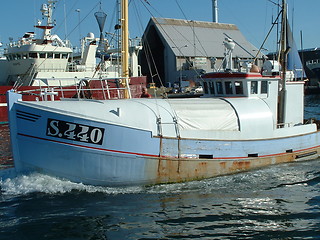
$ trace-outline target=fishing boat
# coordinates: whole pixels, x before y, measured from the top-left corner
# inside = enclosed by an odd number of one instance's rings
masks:
[[[53,90],[57,93],[49,97],[57,99],[72,97],[80,91],[81,85],[87,85],[96,92],[95,98],[102,95],[97,92],[108,85],[108,88],[117,88],[116,93],[110,97],[117,97],[120,90],[116,83],[121,75],[119,64],[118,50],[110,48],[110,43],[104,38],[103,31],[106,15],[102,10],[100,4],[100,10],[95,14],[100,30],[100,37],[96,38],[93,33],[88,33],[88,35],[81,40],[81,51],[78,53],[73,53],[73,49],[69,40],[63,40],[56,34],[52,33],[55,25],[55,21],[52,16],[57,0],[48,0],[46,4],[42,4],[40,10],[45,21],[43,24],[40,19],[35,27],[43,31],[42,36],[37,38],[35,32],[26,32],[21,39],[15,42],[11,40],[4,52],[5,59],[0,59],[0,69],[2,70],[0,76],[0,122],[7,122],[6,92],[12,88],[22,93],[24,100],[44,100],[46,95]],[[129,53],[131,61],[130,89],[131,93],[135,98],[141,95],[142,88],[146,86],[146,77],[142,76],[138,62],[138,54],[142,47],[138,41],[130,41],[132,44],[129,49]],[[69,89],[62,94],[60,89]]]
[[[86,184],[114,186],[123,185],[144,185],[190,181],[246,171],[280,163],[309,160],[318,158],[320,153],[320,134],[315,123],[305,123],[303,115],[304,101],[304,81],[294,81],[286,67],[279,72],[266,70],[262,73],[253,67],[245,72],[231,72],[229,67],[223,72],[205,73],[200,80],[204,91],[202,98],[159,99],[136,99],[132,98],[113,100],[68,99],[60,101],[24,102],[20,100],[21,96],[13,91],[8,91],[10,133],[15,167],[18,172],[35,171]],[[285,39],[286,25],[286,0],[282,1],[282,18],[281,65],[286,66],[286,58],[287,48]],[[123,58],[126,63],[127,39],[127,0],[122,0],[123,36]],[[123,78],[128,78],[128,67],[124,63],[123,70]],[[231,51],[235,44],[228,40],[226,45]]]

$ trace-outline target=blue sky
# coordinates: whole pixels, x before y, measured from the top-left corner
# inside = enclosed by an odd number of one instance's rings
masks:
[[[145,0],[131,0],[130,7],[130,30],[131,37],[141,36],[151,16],[192,20],[207,21],[212,21],[212,0],[148,0],[149,4],[145,4]],[[274,19],[278,8],[268,0],[218,0],[219,16],[219,22],[236,24],[248,40],[257,47],[260,46],[271,26],[272,16]],[[55,17],[57,24],[54,30],[63,40],[66,36],[76,46],[79,42],[79,35],[85,36],[89,31],[94,33],[98,36],[99,30],[95,19],[93,15],[99,8],[99,0],[59,0],[56,6],[55,13]],[[46,0],[1,0],[0,29],[0,41],[7,44],[9,36],[16,40],[28,31],[35,31],[33,26],[41,16],[39,9],[42,3],[46,3]],[[299,50],[301,46],[300,35],[300,31],[302,31],[303,39],[303,48],[309,48],[320,47],[320,29],[318,25],[320,21],[320,0],[287,0],[289,5],[289,17],[293,27],[296,42]],[[115,4],[116,0],[102,0],[102,8],[108,15],[105,27],[105,32],[113,32],[114,21],[115,17]],[[275,49],[275,31],[264,47],[272,51]],[[81,24],[79,29],[79,16]],[[80,8],[80,13],[75,10]],[[270,0],[274,2],[278,2],[278,0]]]

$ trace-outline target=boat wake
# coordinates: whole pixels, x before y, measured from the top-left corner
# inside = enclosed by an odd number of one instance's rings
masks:
[[[79,192],[94,193],[100,193],[109,195],[128,194],[168,194],[200,192],[204,194],[231,195],[241,196],[251,192],[270,191],[292,185],[318,185],[320,181],[319,172],[315,170],[319,163],[319,159],[314,161],[291,164],[284,164],[282,167],[276,166],[238,174],[218,177],[203,180],[180,183],[154,185],[150,186],[137,186],[115,187],[96,186],[79,183],[75,183],[68,180],[57,178],[43,174],[37,173],[31,173],[27,175],[17,174],[14,168],[0,171],[0,198],[5,196],[10,197],[32,194],[32,193],[59,194]]]
[[[87,185],[80,183],[75,183],[67,180],[61,179],[38,173],[31,173],[27,175],[17,175],[13,169],[12,171],[3,173],[1,170],[0,175],[0,195],[7,196],[14,196],[25,195],[34,193],[57,194],[62,194],[77,191],[81,192],[96,193],[101,193],[114,195],[121,194],[139,193],[139,192],[143,191],[143,187],[136,186],[130,187],[106,187]]]
[[[9,197],[26,195],[34,193],[55,194],[61,194],[75,192],[100,193],[109,195],[128,194],[137,194],[141,193],[150,194],[159,194],[202,192],[208,194],[212,192],[220,192],[226,194],[228,193],[233,194],[235,189],[245,192],[260,185],[261,173],[258,171],[254,173],[244,173],[228,176],[224,176],[197,181],[185,182],[181,183],[165,184],[146,186],[112,187],[87,185],[82,183],[75,183],[65,179],[62,179],[39,173],[18,174],[13,167],[12,169],[4,170],[0,171],[0,195]],[[246,186],[251,181],[251,187]],[[253,182],[257,182],[257,184],[252,184]]]

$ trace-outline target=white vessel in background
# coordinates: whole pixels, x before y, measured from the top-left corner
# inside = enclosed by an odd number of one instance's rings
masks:
[[[122,74],[119,49],[110,49],[108,42],[103,36],[103,29],[107,15],[101,9],[95,14],[100,30],[100,37],[96,38],[93,33],[89,33],[86,37],[81,40],[82,43],[80,56],[73,55],[72,47],[69,41],[62,40],[58,35],[52,33],[55,24],[52,18],[54,6],[57,0],[48,0],[47,4],[42,4],[41,9],[42,16],[47,21],[43,25],[40,20],[35,27],[43,30],[42,38],[36,38],[35,32],[26,32],[22,38],[15,42],[11,40],[4,52],[7,62],[4,58],[0,59],[0,68],[7,69],[7,72],[3,71],[0,75],[0,122],[6,122],[7,118],[6,101],[5,94],[8,89],[12,88],[18,91],[23,91],[24,100],[35,100],[36,94],[41,101],[41,92],[46,88],[51,90],[54,89],[71,88],[76,89],[80,82],[88,87],[102,89],[107,88],[114,88],[123,86],[123,80],[119,79]],[[142,88],[146,86],[146,77],[142,76],[138,62],[138,54],[142,47],[138,41],[130,41],[136,45],[129,46],[130,89],[133,97],[139,97],[142,91]],[[61,97],[70,97],[74,96],[76,92],[70,90],[68,94],[50,95],[58,99]],[[101,94],[100,95],[109,98],[117,98],[120,92],[117,89],[117,93],[109,96]],[[107,81],[101,87],[101,80]],[[35,89],[40,89],[37,93]],[[30,90],[34,90],[31,94]]]
[[[306,67],[312,71],[317,78],[317,79],[320,79],[320,59],[311,59],[313,60],[308,60],[306,63]],[[313,81],[313,85],[319,87],[320,87],[320,83],[319,80],[318,81]],[[316,85],[314,82],[318,83]]]
[[[6,82],[7,76],[8,78],[8,62],[6,58],[3,54],[3,53],[0,52],[0,86],[5,84]]]

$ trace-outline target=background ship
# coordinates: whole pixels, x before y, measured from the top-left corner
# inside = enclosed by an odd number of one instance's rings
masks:
[[[314,86],[319,87],[320,79],[320,49],[318,48],[311,48],[313,49],[309,49],[301,50],[299,53],[302,61],[304,65],[305,71],[308,77],[309,81],[308,86]]]
[[[43,91],[46,94],[54,89],[61,89],[68,88],[69,92],[52,96],[58,99],[61,97],[73,97],[83,86],[93,88],[118,88],[123,85],[119,79],[122,75],[121,62],[121,56],[119,48],[111,48],[109,43],[102,34],[106,18],[106,14],[101,9],[95,15],[100,31],[100,37],[96,38],[93,33],[88,33],[88,35],[81,40],[81,50],[79,54],[74,54],[72,44],[67,40],[63,40],[57,35],[51,32],[55,25],[55,21],[52,17],[56,0],[48,0],[47,4],[42,4],[40,9],[42,16],[46,22],[44,25],[40,19],[35,27],[43,30],[42,38],[37,38],[35,32],[27,32],[17,42],[10,38],[10,43],[3,51],[0,60],[0,122],[6,122],[7,118],[6,99],[5,94],[7,90],[12,89],[23,92],[24,100],[43,100]],[[142,76],[137,58],[138,54],[142,47],[139,41],[130,41],[129,51],[130,65],[130,91],[133,97],[139,97],[142,91],[142,88],[146,86],[146,78]],[[116,90],[113,95],[103,96],[105,98],[118,98],[122,91]],[[102,94],[96,94],[95,97],[102,97]]]

